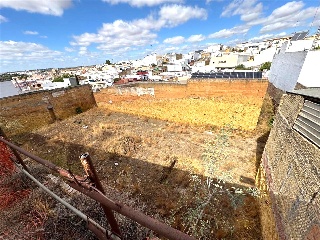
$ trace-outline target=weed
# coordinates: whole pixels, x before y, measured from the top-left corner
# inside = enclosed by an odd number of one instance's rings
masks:
[[[76,114],[80,114],[84,112],[83,111],[81,107],[78,107],[75,109],[76,113]]]
[[[271,128],[273,125],[274,119],[273,115],[269,120],[268,122],[268,126]]]
[[[234,235],[240,233],[236,226],[237,221],[233,219],[234,213],[241,214],[243,208],[246,203],[247,195],[255,197],[259,196],[259,191],[255,188],[244,189],[239,187],[228,187],[230,182],[234,181],[232,174],[230,172],[223,170],[223,165],[228,156],[227,148],[229,144],[229,140],[233,132],[232,126],[228,125],[221,128],[211,141],[205,143],[205,149],[203,155],[203,161],[206,177],[202,177],[197,175],[191,175],[190,180],[189,187],[183,197],[179,201],[177,205],[181,207],[171,212],[171,218],[170,222],[173,224],[178,224],[183,231],[199,239],[211,239],[214,231],[215,238],[234,238]],[[179,218],[179,213],[182,216]]]

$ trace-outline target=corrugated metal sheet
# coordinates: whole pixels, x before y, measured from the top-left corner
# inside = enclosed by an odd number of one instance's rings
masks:
[[[293,128],[319,147],[320,147],[320,105],[311,101],[305,100],[305,101],[304,105],[295,122]]]

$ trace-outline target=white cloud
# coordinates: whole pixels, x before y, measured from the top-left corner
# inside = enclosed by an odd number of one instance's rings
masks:
[[[8,19],[5,17],[1,15],[0,16],[0,23],[8,22]]]
[[[160,14],[160,20],[164,21],[165,22],[167,26],[173,27],[181,24],[191,19],[206,19],[207,17],[207,12],[204,8],[200,8],[196,6],[194,7],[189,6],[185,6],[174,4],[176,5],[172,5],[164,6],[160,9],[159,16]]]
[[[163,53],[174,52],[179,51],[180,48],[178,47],[168,47],[164,49]]]
[[[229,40],[231,41],[226,42],[226,45],[230,46],[234,46],[235,45],[243,42],[243,40],[236,38],[238,39]]]
[[[39,33],[35,31],[24,31],[23,33],[27,35],[38,35]]]
[[[24,10],[33,13],[38,13],[50,15],[61,16],[63,13],[65,9],[69,8],[72,4],[72,0],[66,0],[52,1],[46,0],[48,1],[40,0],[27,0],[23,1],[5,0],[1,0],[0,3],[0,8],[10,8],[14,9],[18,11]]]
[[[205,38],[206,37],[201,34],[198,35],[193,35],[188,38],[187,41],[192,43],[197,42],[203,41]]]
[[[63,49],[67,52],[73,52],[76,51],[72,48],[66,47]]]
[[[88,52],[87,47],[80,47],[79,51],[79,55],[86,55]]]
[[[303,8],[304,4],[302,1],[297,2],[295,1],[291,2],[289,2],[282,6],[276,9],[272,12],[271,16],[275,18],[282,18],[296,13]]]
[[[48,48],[40,44],[27,42],[4,41],[3,41],[0,41],[0,58],[6,60],[11,60],[14,62],[35,60],[39,60],[56,57],[61,55],[61,52],[51,50]]]
[[[308,26],[308,21],[306,20],[313,18],[317,10],[316,7],[309,7],[304,9],[305,4],[301,1],[294,1],[288,2],[278,8],[274,9],[270,15],[266,17],[261,17],[263,13],[263,5],[256,0],[233,0],[230,4],[225,7],[221,15],[222,17],[226,17],[231,16],[240,15],[241,20],[244,21],[246,26],[262,25],[260,32],[262,34],[300,26]],[[216,38],[225,37],[229,37],[235,34],[241,34],[245,33],[245,28],[243,31],[235,27],[231,29],[224,29],[209,36]]]
[[[249,31],[250,27],[246,25],[241,25],[243,26],[237,26],[230,29],[223,29],[217,32],[213,33],[208,36],[208,38],[227,38],[231,37],[235,35],[244,35]]]
[[[247,41],[252,42],[258,42],[262,40],[268,39],[274,36],[273,34],[266,34],[256,37],[251,38]]]
[[[159,5],[165,3],[181,3],[184,1],[182,0],[102,0],[105,2],[112,4],[126,3],[136,7],[149,6],[149,7],[152,6]]]
[[[175,36],[177,37],[168,38],[163,41],[164,43],[169,44],[173,44],[175,45],[180,44],[184,42],[185,42],[185,38],[182,36]]]
[[[259,21],[264,26],[260,29],[260,33],[265,33],[278,30],[290,28],[300,26],[307,26],[306,20],[311,19],[316,15],[317,9],[316,7],[311,7],[303,9],[304,3],[300,1],[296,2],[289,2],[278,8],[273,11],[270,16]]]
[[[212,2],[221,2],[225,0],[206,0],[206,4],[208,4]]]
[[[96,33],[85,33],[79,36],[74,36],[75,42],[71,43],[71,45],[77,45],[86,47],[94,43],[99,44],[97,48],[101,50],[117,50],[128,47],[133,46],[142,46],[154,43],[157,35],[147,28],[143,28],[136,23],[138,22],[126,22],[122,20],[117,20],[112,23],[107,23],[103,24],[102,28]]]
[[[157,36],[156,32],[162,28],[167,27],[172,27],[183,23],[193,18],[203,18],[207,16],[206,10],[201,8],[176,5],[172,5],[170,6],[163,6],[160,10],[158,14],[151,15],[143,19],[139,19],[131,21],[116,20],[112,23],[104,23],[101,29],[99,29],[97,33],[85,33],[73,37],[74,41],[70,43],[73,46],[83,46],[87,47],[92,44],[98,44],[97,49],[107,51],[122,51],[126,48],[128,50],[135,46],[138,47],[155,44]]]
[[[246,22],[254,20],[260,17],[262,13],[263,7],[262,3],[257,3],[257,0],[234,0],[226,7],[224,9],[221,15],[222,17],[226,17],[231,16],[240,15],[241,19],[241,20]]]
[[[284,29],[295,27],[299,26],[299,23],[297,22],[275,22],[277,23],[270,24],[265,26],[261,28],[260,33],[265,33],[279,30]]]
[[[285,32],[280,32],[282,33],[274,34],[266,34],[255,37],[252,38],[247,41],[251,42],[258,42],[264,40],[273,38],[286,36],[288,34]]]

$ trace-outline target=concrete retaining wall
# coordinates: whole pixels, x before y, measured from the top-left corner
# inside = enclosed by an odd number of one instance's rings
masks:
[[[263,153],[261,166],[266,175],[267,186],[269,191],[273,213],[275,220],[278,234],[280,239],[320,239],[320,149],[292,128],[295,121],[304,103],[304,98],[298,95],[286,94],[282,97],[273,126]]]
[[[52,106],[55,115],[57,119],[64,119],[82,111],[85,111],[97,105],[91,89],[91,86],[87,85],[69,88],[57,89],[49,91],[41,91],[24,94],[0,99],[0,123],[4,129],[8,134],[16,134],[30,131],[34,129],[48,124],[52,122],[52,118],[47,108],[48,106]]]

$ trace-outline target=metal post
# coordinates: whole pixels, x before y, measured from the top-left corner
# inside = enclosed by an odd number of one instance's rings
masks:
[[[22,165],[23,169],[27,171],[28,172],[30,172],[28,168],[21,157],[15,149],[7,145],[15,156],[18,162]],[[3,139],[8,140],[9,140],[5,133],[4,132],[0,126],[0,137],[3,137]]]
[[[98,177],[97,173],[94,167],[90,156],[89,153],[85,153],[80,156],[81,165],[82,164],[87,175],[93,183],[94,183],[96,187],[101,193],[105,194],[105,192]],[[116,234],[120,237],[121,237],[121,232],[117,222],[113,213],[111,209],[101,204],[100,204],[103,209],[111,228],[112,232]]]

